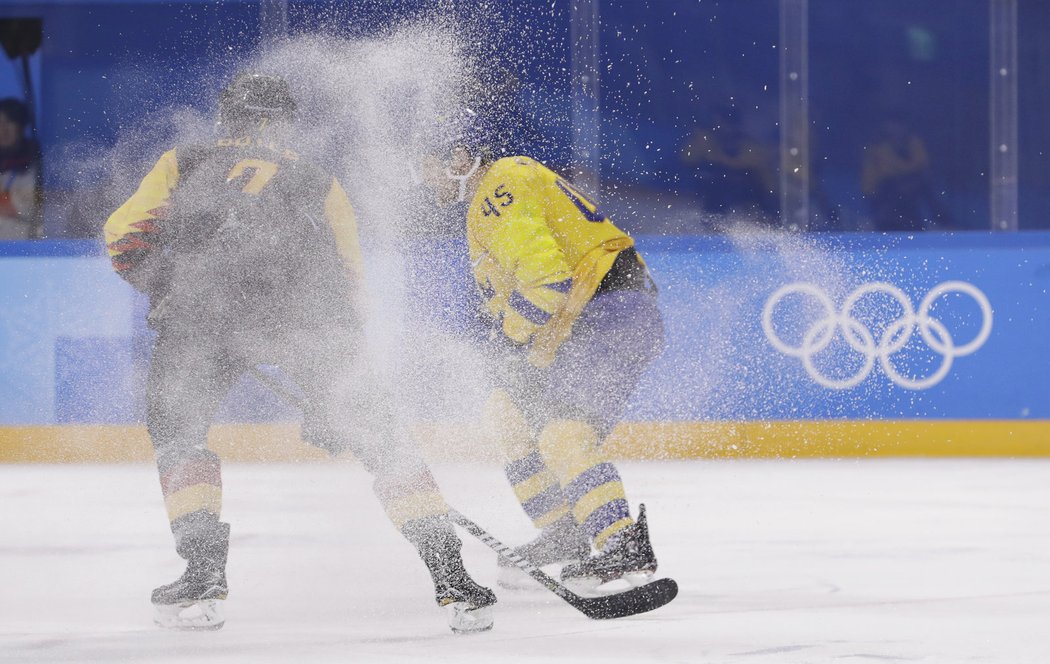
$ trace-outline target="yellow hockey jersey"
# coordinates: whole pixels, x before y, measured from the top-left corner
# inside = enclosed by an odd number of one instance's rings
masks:
[[[573,324],[598,288],[620,252],[634,246],[633,239],[606,219],[591,202],[567,181],[530,157],[504,157],[493,164],[480,182],[467,213],[468,245],[476,281],[484,297],[487,312],[500,322],[503,333],[514,342],[531,345],[529,359],[537,367],[551,364],[560,345],[570,336]]]

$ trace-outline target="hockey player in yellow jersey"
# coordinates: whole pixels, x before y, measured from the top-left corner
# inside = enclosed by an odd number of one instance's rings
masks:
[[[208,143],[179,146],[163,154],[135,192],[105,223],[106,244],[116,272],[150,297],[149,325],[156,333],[147,385],[147,426],[155,450],[163,497],[178,554],[188,562],[183,577],[152,592],[159,625],[179,629],[218,629],[225,623],[220,608],[227,595],[226,570],[230,525],[220,520],[222,489],[219,457],[208,448],[207,435],[213,415],[236,380],[260,364],[276,366],[294,383],[303,407],[302,437],[335,454],[347,449],[374,475],[374,490],[391,520],[418,551],[433,579],[437,603],[447,609],[453,631],[478,631],[492,627],[493,592],[476,584],[463,567],[459,541],[448,519],[448,509],[429,470],[362,360],[362,313],[358,293],[362,270],[353,210],[339,181],[303,158],[288,145],[297,106],[284,79],[248,73],[234,79],[219,98],[222,136]]]
[[[541,533],[537,539],[516,550],[537,565],[560,564],[563,581],[582,591],[616,579],[642,584],[654,575],[657,562],[650,544],[644,506],[639,506],[637,521],[632,518],[619,472],[601,452],[601,442],[617,423],[642,373],[663,348],[663,325],[656,303],[656,289],[631,237],[613,225],[581,191],[544,165],[524,155],[492,159],[487,149],[470,138],[457,141],[446,160],[430,158],[425,164],[423,178],[442,204],[467,200],[466,231],[474,278],[482,298],[481,306],[494,327],[492,335],[498,386],[488,403],[489,420],[494,422],[505,455],[505,472],[521,505]],[[501,560],[500,583],[510,588],[524,582],[513,566]]]

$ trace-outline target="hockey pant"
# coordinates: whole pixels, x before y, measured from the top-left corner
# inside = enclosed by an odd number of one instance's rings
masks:
[[[618,422],[642,374],[662,350],[664,337],[662,320],[653,295],[642,291],[625,290],[600,293],[590,302],[574,326],[572,337],[562,345],[552,366],[543,373],[531,371],[528,379],[506,381],[505,390],[496,390],[488,402],[488,420],[494,424],[504,453],[504,470],[524,510],[537,528],[543,528],[570,514],[599,551],[611,537],[633,522],[619,473],[603,454],[600,444]]]
[[[302,437],[307,441],[335,455],[349,449],[374,477],[373,489],[392,522],[418,548],[423,522],[433,531],[433,523],[447,514],[448,508],[427,465],[410,439],[367,368],[351,361],[358,343],[355,332],[343,329],[305,330],[283,335],[231,334],[218,341],[214,336],[160,332],[154,346],[147,386],[147,425],[155,451],[162,493],[178,551],[185,557],[184,540],[196,540],[224,530],[219,526],[222,503],[221,459],[207,445],[208,428],[227,393],[249,368],[260,364],[278,366],[295,384],[301,396],[298,405],[303,408]],[[451,534],[451,526],[440,525]]]

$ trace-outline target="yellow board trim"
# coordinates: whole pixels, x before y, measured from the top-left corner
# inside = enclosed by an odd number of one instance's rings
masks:
[[[841,421],[709,422],[641,422],[620,424],[601,448],[610,459],[662,459],[902,457],[1050,457],[1050,420],[851,420]],[[93,463],[154,462],[154,454],[144,425],[42,425],[0,427],[0,463]],[[330,455],[300,440],[298,423],[226,424],[211,427],[208,446],[227,462],[283,462],[328,461]],[[436,460],[502,462],[499,443],[483,433],[475,421],[426,423],[415,427],[428,458]]]
[[[611,458],[656,459],[906,457],[1050,457],[1050,420],[886,420],[870,421],[852,420],[798,421],[635,423],[620,425],[602,448]]]

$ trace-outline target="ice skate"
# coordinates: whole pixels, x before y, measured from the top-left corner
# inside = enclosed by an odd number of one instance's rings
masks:
[[[643,585],[651,581],[657,568],[657,561],[650,542],[644,505],[639,505],[639,515],[635,523],[625,528],[610,540],[601,552],[581,562],[568,564],[562,569],[561,578],[564,584],[580,594],[600,594],[603,585],[615,581],[622,580],[632,587]]]
[[[486,631],[492,628],[494,620],[492,605],[497,601],[492,591],[476,583],[460,565],[458,570],[450,572],[447,578],[435,585],[437,603],[445,609],[450,627],[454,633],[466,633]]]
[[[524,558],[537,567],[586,561],[591,551],[589,541],[576,524],[570,515],[566,515],[542,530],[540,535],[530,542],[515,548],[513,552]],[[542,590],[535,580],[505,557],[500,556],[497,580],[499,587],[515,590]]]
[[[439,526],[434,527],[419,539],[417,545],[421,556],[430,571],[435,587],[435,597],[437,604],[445,610],[451,630],[458,634],[486,631],[492,628],[494,619],[492,606],[497,602],[493,591],[476,583],[465,569],[460,552],[462,543],[445,521]]]
[[[152,600],[155,610],[155,623],[164,628],[182,630],[218,630],[225,624],[221,605],[227,596],[227,585],[224,571],[202,567],[191,562],[183,575],[173,583],[162,586],[153,591]]]
[[[154,622],[160,627],[176,630],[217,630],[223,627],[225,620],[222,606],[228,592],[225,572],[229,528],[228,524],[220,524],[219,532],[210,537],[198,538],[187,537],[180,543],[179,550],[188,560],[187,568],[181,577],[172,583],[158,587],[153,591],[151,600],[154,606]]]

